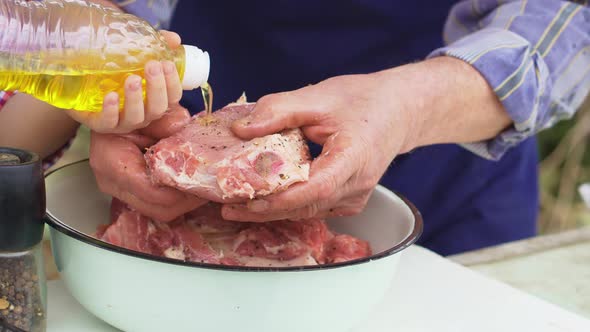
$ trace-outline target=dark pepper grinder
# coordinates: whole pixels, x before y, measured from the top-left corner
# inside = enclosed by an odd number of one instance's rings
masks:
[[[0,331],[21,332],[37,332],[46,330],[46,283],[43,260],[42,245],[44,226],[43,218],[45,213],[45,190],[44,177],[40,158],[36,154],[23,150],[0,147]]]

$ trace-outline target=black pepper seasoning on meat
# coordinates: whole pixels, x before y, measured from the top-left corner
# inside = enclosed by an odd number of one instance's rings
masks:
[[[0,155],[7,159],[6,155],[13,155],[17,157],[10,160],[19,160],[16,164],[0,163],[0,332],[42,332],[46,330],[46,289],[41,245],[44,227],[43,218],[45,207],[44,180],[39,156],[23,150],[4,148],[0,148]]]

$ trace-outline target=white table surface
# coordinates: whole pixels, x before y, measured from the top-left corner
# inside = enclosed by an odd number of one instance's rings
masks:
[[[352,332],[429,331],[469,332],[476,331],[519,331],[554,332],[590,331],[590,321],[563,309],[454,263],[420,247],[414,246],[405,251],[399,266],[399,271],[380,307],[357,328]],[[111,332],[118,331],[97,319],[86,311],[69,295],[61,281],[51,281],[48,285],[49,302],[48,323],[48,332]],[[93,288],[101,285],[88,285]]]

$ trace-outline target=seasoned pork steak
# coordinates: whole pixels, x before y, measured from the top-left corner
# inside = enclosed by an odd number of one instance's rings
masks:
[[[149,149],[145,156],[152,180],[156,183],[177,188],[205,199],[217,202],[237,202],[269,194],[283,190],[295,183],[307,180],[309,175],[310,155],[301,130],[294,129],[248,141],[243,140],[235,136],[229,127],[233,122],[246,116],[252,111],[254,103],[233,103],[212,114],[212,119],[206,122],[204,112],[195,115],[187,126],[175,135],[160,141]]]

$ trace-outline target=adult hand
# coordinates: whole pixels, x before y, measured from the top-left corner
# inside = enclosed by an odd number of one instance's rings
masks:
[[[207,202],[192,195],[185,194],[173,188],[157,186],[150,181],[142,151],[160,139],[171,135],[189,121],[190,117],[186,109],[179,106],[175,106],[161,118],[142,130],[125,135],[102,134],[92,131],[90,150],[90,163],[99,187],[101,191],[119,199],[133,207],[143,214],[160,221],[170,221],[185,213],[195,209]]]
[[[470,65],[456,58],[443,57],[371,74],[340,76],[295,91],[269,95],[261,98],[250,116],[233,124],[235,134],[246,139],[271,134],[287,128],[301,128],[308,139],[324,146],[321,155],[312,162],[309,181],[292,186],[284,192],[253,200],[245,204],[223,205],[222,212],[225,219],[240,221],[265,221],[283,219],[353,215],[362,211],[376,185],[396,155],[427,144],[473,142],[493,137],[510,125],[511,121],[498,99],[483,77]]]
[[[131,75],[126,79],[124,88],[125,92],[124,108],[120,112],[119,105],[119,96],[117,92],[110,92],[104,98],[102,112],[81,112],[73,110],[66,110],[67,114],[75,120],[85,125],[94,131],[101,133],[128,133],[136,129],[145,127],[155,120],[161,117],[171,105],[177,104],[182,95],[182,87],[178,72],[173,62],[169,61],[152,61],[147,62],[145,69],[145,89],[146,101],[145,106],[142,85],[142,77],[135,75]],[[177,48],[180,44],[180,37],[175,33],[161,30],[161,34],[172,49]]]
[[[384,97],[392,93],[384,90],[383,77],[375,74],[336,77],[295,91],[265,96],[258,101],[251,116],[233,124],[233,130],[239,136],[247,139],[277,132],[286,128],[301,128],[308,139],[324,146],[321,155],[312,162],[309,181],[295,185],[284,192],[251,201],[247,204],[224,205],[222,212],[225,219],[243,221],[265,221],[283,219],[301,219],[316,216],[339,216],[356,214],[362,210],[380,178],[393,159],[403,148],[412,124],[401,103],[392,104]]]

